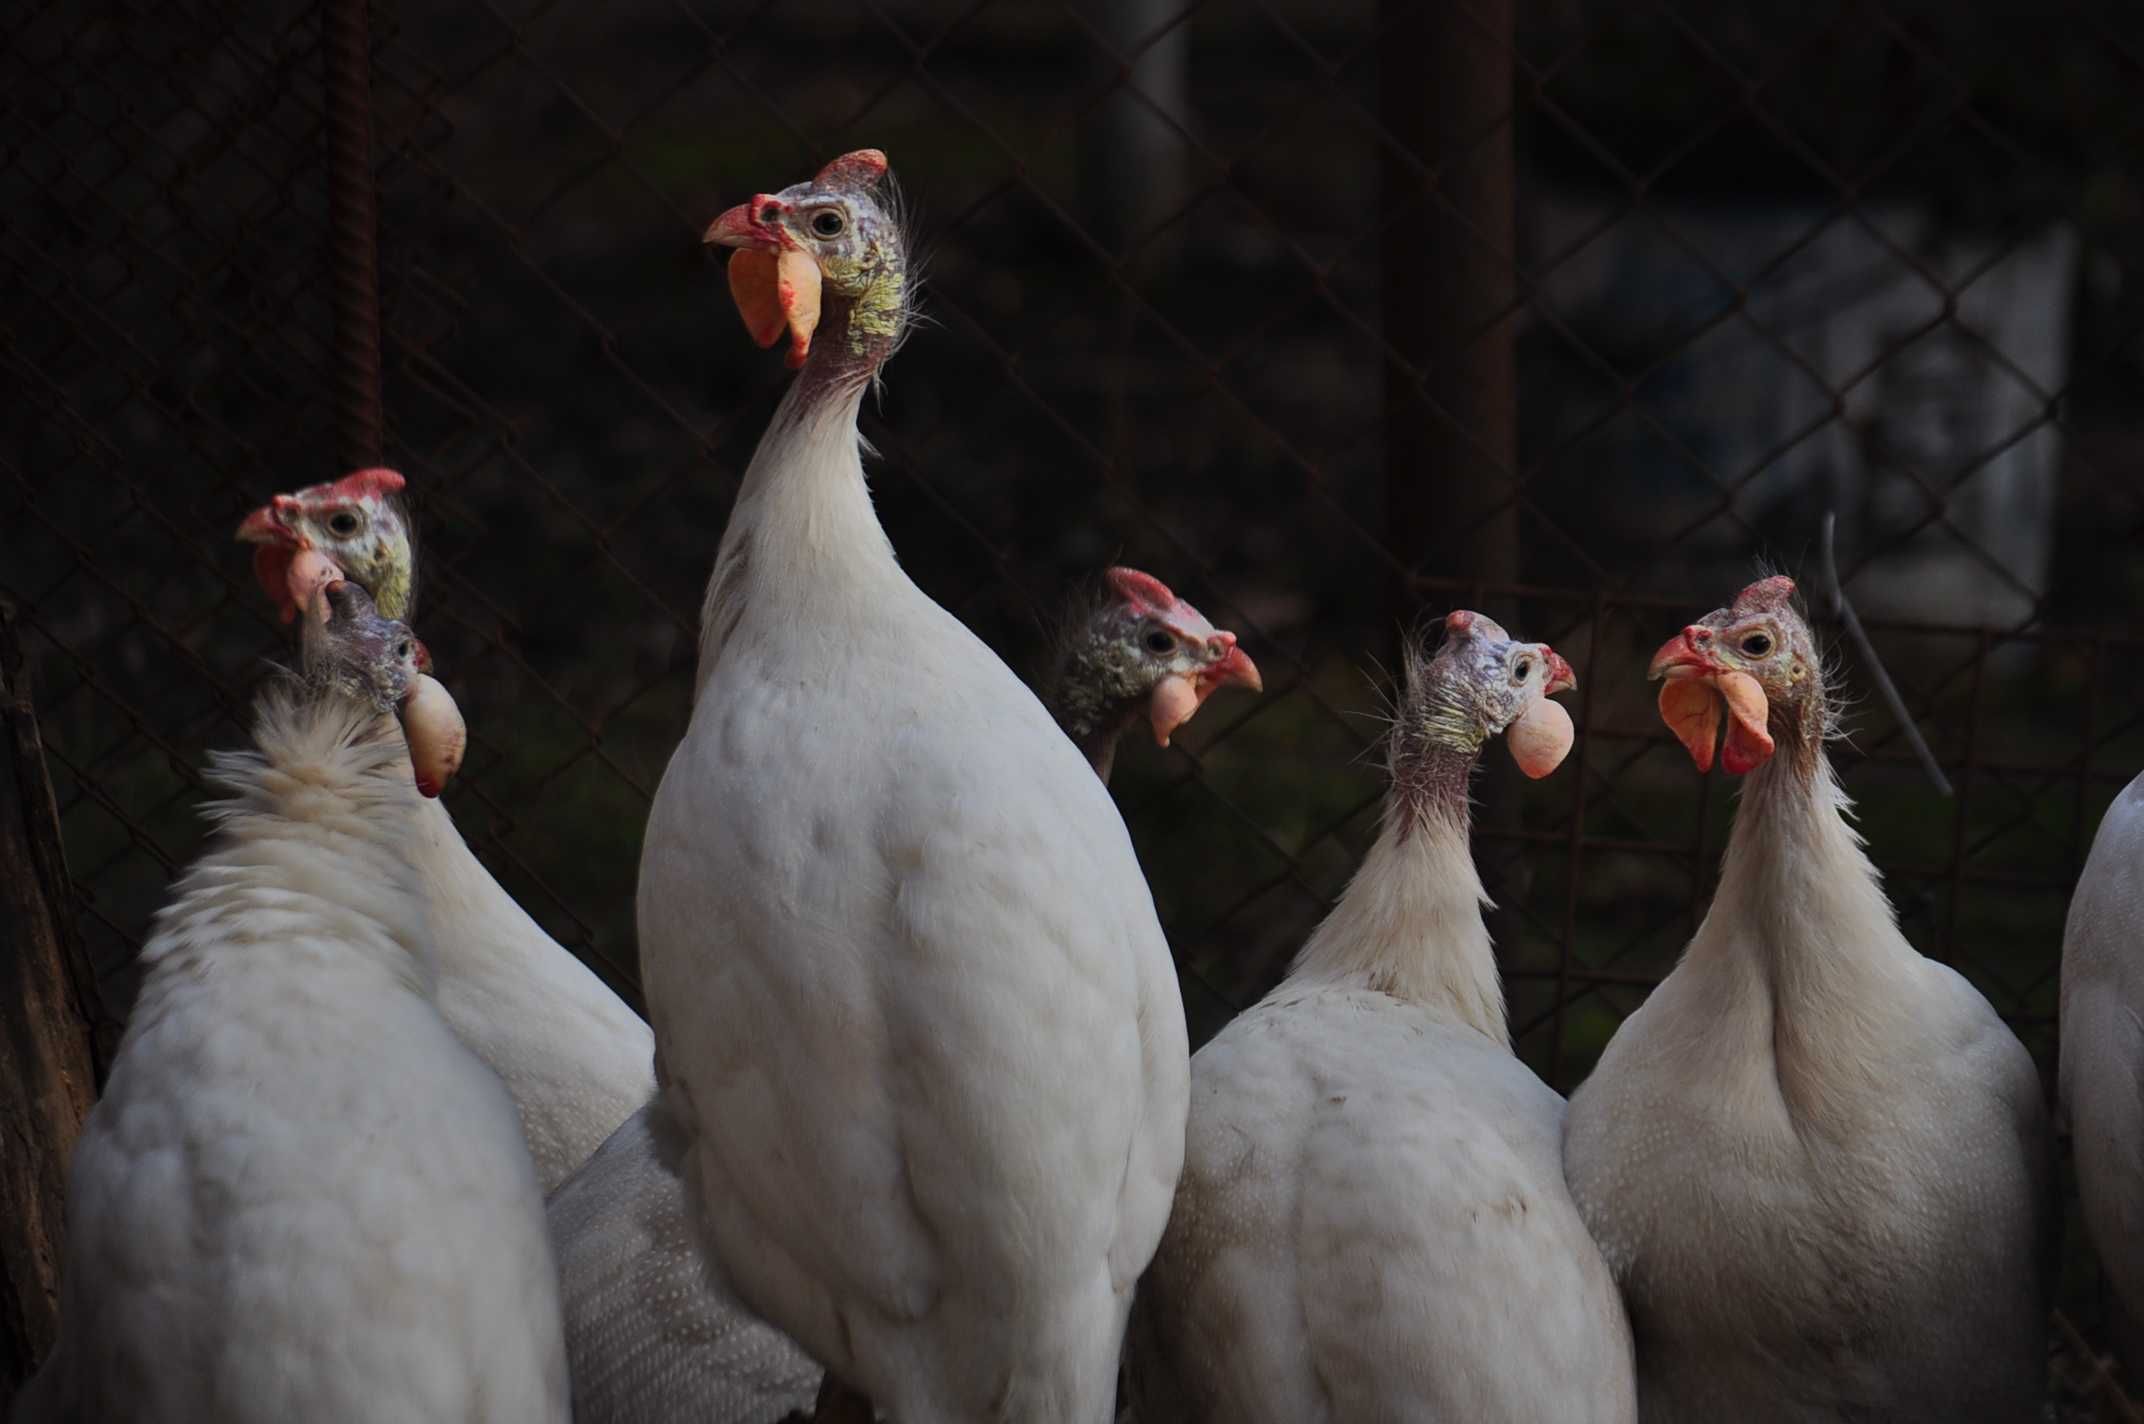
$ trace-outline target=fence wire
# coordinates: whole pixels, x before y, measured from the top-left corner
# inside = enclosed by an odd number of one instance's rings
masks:
[[[474,749],[450,804],[476,851],[549,931],[637,999],[630,893],[648,798],[684,722],[697,600],[730,499],[785,376],[744,340],[698,234],[715,211],[858,145],[886,148],[922,219],[933,324],[901,351],[869,424],[880,513],[917,582],[1023,667],[1062,588],[1107,561],[1146,567],[1242,636],[1268,677],[1262,698],[1216,701],[1169,751],[1128,754],[1116,782],[1204,1036],[1273,983],[1369,843],[1380,795],[1376,673],[1411,620],[1464,604],[1556,645],[1580,674],[1578,751],[1558,778],[1484,777],[1478,839],[1521,1054],[1568,1091],[1703,915],[1732,811],[1727,786],[1695,777],[1653,713],[1642,664],[1665,635],[1727,599],[1762,558],[1810,577],[1818,519],[1838,511],[1844,581],[1957,794],[1939,797],[1880,705],[1858,706],[1841,767],[1908,937],[1974,979],[2053,1074],[2055,980],[2065,900],[2106,802],[2144,762],[2144,403],[2137,399],[2144,316],[2144,16],[2113,1],[2046,7],[1490,0],[1443,7],[1355,0],[821,0],[389,4],[371,13],[368,80],[383,457],[409,476],[424,535],[424,634],[470,715]],[[348,0],[109,0],[10,18],[0,74],[14,122],[0,161],[1,352],[10,384],[0,583],[29,636],[77,894],[115,1015],[149,914],[197,844],[202,750],[241,738],[250,687],[283,645],[230,531],[266,494],[342,473],[352,437],[348,195],[332,199],[327,35]],[[2081,1257],[2064,1298],[2090,1331],[2100,1319]]]

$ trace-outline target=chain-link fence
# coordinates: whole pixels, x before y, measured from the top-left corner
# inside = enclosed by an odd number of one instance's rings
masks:
[[[12,121],[0,165],[9,415],[0,580],[28,636],[85,926],[117,1007],[148,915],[196,843],[201,752],[241,737],[249,687],[283,644],[230,531],[267,493],[338,475],[384,411],[384,459],[409,475],[424,535],[422,630],[470,715],[475,749],[450,805],[478,854],[554,935],[634,994],[631,886],[649,793],[683,725],[697,602],[730,497],[786,375],[744,340],[698,234],[716,210],[865,143],[887,149],[921,219],[933,324],[900,352],[869,424],[879,510],[911,574],[1021,667],[1066,582],[1110,561],[1148,568],[1242,636],[1268,677],[1264,697],[1216,701],[1171,751],[1128,754],[1116,785],[1184,971],[1197,1036],[1272,983],[1372,836],[1380,791],[1374,670],[1407,619],[1466,604],[1557,645],[1581,676],[1573,764],[1539,786],[1488,776],[1478,835],[1521,1053],[1567,1091],[1702,915],[1731,813],[1728,787],[1695,777],[1652,713],[1644,657],[1771,559],[1814,585],[1819,518],[1838,512],[1843,580],[1957,794],[1934,791],[1883,706],[1864,701],[1839,757],[1908,936],[1971,975],[2052,1070],[2054,979],[2066,896],[2106,801],[2144,762],[2144,474],[2144,314],[2144,15],[2111,0],[2068,7],[1476,0],[1450,7],[1364,0],[873,0],[387,5],[369,18],[343,0],[122,1],[11,18],[0,69]],[[363,349],[376,284],[379,388]]]

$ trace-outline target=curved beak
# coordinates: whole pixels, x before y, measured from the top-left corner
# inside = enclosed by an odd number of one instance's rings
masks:
[[[278,495],[273,500],[249,513],[237,528],[235,538],[239,541],[259,544],[296,543],[298,538],[291,529],[285,516],[286,509],[297,502],[289,495]]]
[[[1549,672],[1549,678],[1542,695],[1549,696],[1575,689],[1577,684],[1575,673],[1564,658],[1546,645],[1542,645],[1542,650]]]
[[[1710,651],[1711,630],[1698,625],[1689,625],[1683,631],[1667,641],[1655,654],[1648,667],[1648,680],[1716,677],[1726,670],[1715,660]]]
[[[1220,631],[1215,637],[1225,641],[1227,652],[1223,658],[1197,675],[1195,682],[1200,704],[1214,692],[1225,686],[1241,686],[1254,693],[1263,693],[1262,678],[1253,661],[1236,643],[1235,634]]]
[[[720,214],[703,233],[703,244],[776,251],[781,245],[776,232],[760,221],[758,216],[774,201],[766,194],[757,194],[748,202],[736,205]]]

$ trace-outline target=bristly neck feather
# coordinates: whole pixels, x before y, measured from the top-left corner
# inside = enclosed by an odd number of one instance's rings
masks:
[[[203,809],[219,830],[214,844],[174,887],[174,898],[159,914],[141,959],[147,964],[234,949],[273,957],[294,935],[330,936],[355,955],[374,959],[389,977],[429,997],[434,973],[431,938],[409,853],[410,830],[419,804],[398,725],[359,700],[293,683],[264,692],[256,715],[253,750],[212,753],[209,779],[228,794]]]
[[[858,300],[829,298],[803,370],[784,396],[748,467],[720,547],[703,605],[697,687],[704,685],[749,603],[769,595],[782,600],[784,618],[809,618],[813,607],[904,578],[873,508],[861,461],[863,447],[856,425],[862,401],[902,332],[867,311],[860,325]]]
[[[1490,904],[1471,854],[1469,783],[1484,737],[1444,688],[1430,687],[1404,711],[1394,732],[1391,788],[1378,838],[1337,904],[1311,937],[1291,969],[1290,979],[1310,978],[1354,983],[1448,1013],[1502,1046],[1510,1046],[1502,987],[1482,909]]]

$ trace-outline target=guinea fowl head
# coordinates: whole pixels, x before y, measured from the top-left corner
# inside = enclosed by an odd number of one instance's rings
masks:
[[[392,713],[399,717],[416,787],[426,797],[437,796],[460,765],[466,746],[466,727],[451,694],[424,670],[431,664],[428,652],[406,622],[382,614],[367,591],[354,581],[331,576],[310,593],[302,626],[302,678],[308,686],[358,700],[381,714]]]
[[[1789,738],[1797,766],[1812,762],[1828,727],[1822,664],[1807,624],[1792,604],[1796,586],[1790,578],[1774,575],[1746,586],[1729,606],[1711,612],[1666,642],[1651,661],[1650,677],[1665,680],[1659,699],[1660,713],[1701,772],[1710,771],[1725,712],[1726,736],[1719,760],[1726,771],[1738,775],[1752,771],[1773,757],[1776,734]]]
[[[375,468],[358,470],[338,480],[278,495],[248,515],[238,528],[237,539],[255,544],[254,573],[287,622],[308,602],[324,558],[339,572],[363,585],[387,617],[408,619],[415,606],[415,564],[411,522],[403,503],[404,477],[391,469]]]
[[[1061,727],[1093,760],[1143,713],[1158,744],[1164,746],[1216,690],[1232,685],[1262,691],[1261,675],[1232,632],[1215,628],[1199,611],[1151,575],[1118,566],[1103,573],[1099,595],[1080,596],[1061,630],[1046,698]]]
[[[333,689],[365,702],[383,714],[399,709],[417,686],[424,649],[407,623],[382,615],[369,595],[353,581],[331,580],[314,593],[315,615],[304,620],[301,667],[308,683],[324,689]]]
[[[1464,807],[1468,775],[1484,741],[1504,733],[1510,752],[1526,776],[1538,779],[1557,769],[1575,737],[1570,716],[1550,697],[1577,685],[1570,665],[1547,644],[1514,641],[1495,621],[1469,610],[1455,610],[1444,619],[1446,638],[1433,657],[1410,640],[1405,655],[1405,687],[1395,723],[1390,755],[1395,791],[1402,805],[1415,813],[1434,805]]]
[[[802,367],[812,351],[815,333],[830,347],[826,367],[869,374],[897,342],[905,323],[910,298],[905,243],[894,201],[886,189],[887,159],[879,149],[863,149],[835,158],[810,179],[772,194],[763,193],[722,213],[705,231],[703,242],[735,248],[728,267],[731,292],[749,332],[761,346],[771,346],[788,333],[790,367]]]

